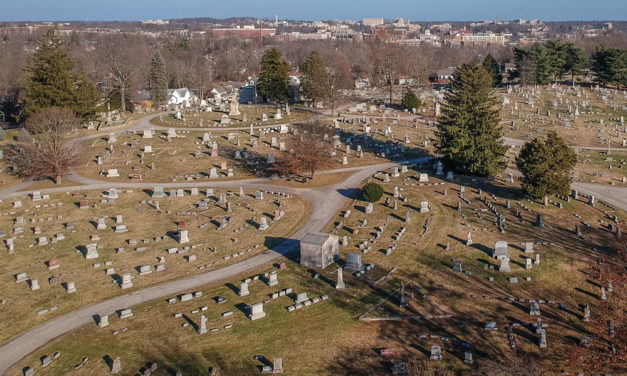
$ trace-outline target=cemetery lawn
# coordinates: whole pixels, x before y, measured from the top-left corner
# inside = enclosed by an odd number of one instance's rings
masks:
[[[592,182],[600,184],[609,184],[613,182],[618,186],[625,186],[622,182],[622,178],[627,175],[627,152],[615,151],[611,151],[609,155],[604,151],[584,150],[580,150],[578,154],[579,162],[575,170],[579,171],[578,181],[587,182]],[[610,170],[609,166],[613,167]]]
[[[333,172],[318,174],[317,173],[314,179],[310,179],[310,174],[302,174],[302,177],[295,177],[288,179],[275,179],[262,183],[265,184],[295,188],[311,188],[322,187],[336,184],[345,180],[350,176],[356,172],[352,171],[348,171],[346,172]],[[302,182],[305,177],[306,182]]]
[[[285,213],[284,217],[273,224],[272,215],[278,208],[274,201],[278,196],[267,194],[265,200],[255,200],[253,191],[245,190],[245,198],[226,195],[234,210],[228,214],[222,205],[216,205],[217,195],[229,191],[225,189],[214,189],[215,198],[210,198],[208,211],[197,209],[195,204],[204,198],[205,189],[201,189],[202,196],[190,196],[188,190],[183,198],[167,197],[159,199],[161,212],[156,211],[148,194],[143,191],[121,191],[115,204],[101,203],[101,191],[82,192],[75,196],[64,193],[52,194],[50,200],[34,202],[28,197],[6,200],[0,204],[0,228],[15,238],[15,253],[8,254],[2,240],[3,252],[0,264],[0,283],[4,286],[0,299],[6,301],[0,312],[0,343],[5,343],[18,334],[60,315],[103,300],[183,277],[202,273],[228,265],[265,251],[269,241],[276,237],[288,237],[302,226],[309,216],[310,204],[300,197],[281,198],[281,208]],[[25,272],[31,279],[37,279],[41,288],[31,292],[29,282],[16,283],[14,275]],[[134,288],[122,290],[116,281],[124,272],[133,275]],[[179,245],[175,236],[183,222],[189,233],[190,244]],[[85,246],[91,243],[98,244],[99,258],[86,260],[83,254]],[[129,232],[115,233],[116,215],[120,215]],[[267,219],[270,229],[262,232],[257,229],[259,219],[263,214]],[[234,218],[221,232],[216,230],[223,216]],[[69,295],[61,283],[74,282],[78,291]],[[78,201],[86,197],[92,208],[83,210],[77,208]],[[141,265],[148,265],[153,272],[139,277],[138,270]],[[96,230],[96,221],[105,216],[106,230]],[[165,257],[166,271],[155,271],[161,256]],[[57,269],[48,270],[47,262],[55,258],[61,266]],[[37,237],[46,236],[50,244],[43,246],[37,246]],[[55,243],[51,242],[52,238],[62,232],[66,238]],[[13,209],[13,201],[22,201],[23,208]],[[18,225],[13,222],[18,217],[24,218],[26,224]],[[12,229],[23,228],[23,234],[12,235]],[[179,248],[179,253],[168,254],[168,248]],[[191,263],[187,261],[188,255],[196,255],[196,261]],[[49,278],[58,275],[58,282],[49,283]],[[73,230],[66,229],[65,224],[71,222],[74,226]],[[91,235],[99,235],[100,241],[91,241]],[[111,275],[105,274],[106,268],[115,268]],[[34,227],[40,227],[41,234],[34,234]],[[130,245],[129,239],[137,239],[137,245]],[[37,315],[40,309],[49,309],[45,314]],[[184,246],[195,246],[184,253]],[[121,254],[118,248],[125,248]],[[185,215],[192,212],[198,215]]]
[[[543,322],[547,324],[548,349],[538,349],[536,332],[522,326],[513,329],[518,350],[536,356],[547,369],[556,371],[565,367],[566,355],[582,335],[589,335],[592,329],[581,321],[580,304],[590,303],[593,313],[599,307],[598,287],[585,272],[592,261],[607,254],[610,234],[606,227],[608,220],[602,210],[624,221],[625,215],[599,203],[593,208],[585,204],[585,198],[563,202],[563,210],[552,204],[545,209],[540,203],[524,200],[518,187],[499,181],[457,177],[455,183],[419,186],[416,171],[411,171],[383,184],[386,192],[371,214],[363,213],[365,202],[349,200],[325,230],[349,237],[349,245],[340,247],[340,259],[345,260],[349,252],[360,252],[359,243],[371,239],[374,227],[387,223],[384,233],[368,253],[362,253],[363,263],[373,263],[385,270],[398,269],[385,281],[371,288],[347,271],[343,274],[349,289],[337,292],[334,288],[337,264],[331,265],[314,278],[315,272],[286,259],[287,269],[278,272],[279,286],[269,287],[259,280],[250,283],[251,296],[241,297],[236,295],[240,280],[255,275],[237,276],[227,283],[202,288],[203,298],[169,305],[163,299],[133,308],[134,317],[122,320],[111,316],[109,328],[100,329],[95,323],[62,337],[20,361],[10,374],[16,374],[23,366],[39,364],[39,357],[59,351],[63,354],[47,368],[35,367],[40,375],[63,375],[84,357],[91,359],[80,369],[72,372],[78,375],[105,375],[109,372],[103,357],[121,357],[124,372],[135,373],[148,361],[157,361],[162,375],[181,370],[186,374],[205,374],[209,367],[218,367],[221,375],[255,375],[262,364],[253,356],[262,354],[271,362],[274,357],[282,357],[287,374],[317,375],[382,374],[388,372],[394,361],[416,362],[428,359],[431,345],[442,345],[443,363],[459,374],[468,374],[469,369],[462,361],[465,348],[453,344],[454,339],[468,343],[476,361],[513,356],[516,351],[509,348],[505,327],[513,322],[535,322],[536,316],[529,316],[529,302],[509,302],[508,297],[546,300],[540,306]],[[386,316],[386,310],[401,316],[407,314],[385,299],[404,282],[412,282],[420,293],[407,298],[420,315],[450,313],[454,317],[444,318],[366,322],[357,318],[380,302],[387,309],[375,311],[375,316]],[[271,293],[292,287],[294,293],[307,292],[309,299],[327,293],[331,299],[291,312],[285,309],[294,302],[288,297],[270,298]],[[512,273],[500,273],[483,265],[498,265],[490,254],[496,240],[506,240],[509,245]],[[526,271],[524,267],[525,254],[522,242],[535,241],[534,250],[541,255],[541,263]],[[504,234],[497,230],[494,215],[480,199],[486,196],[506,218],[508,226]],[[256,321],[247,320],[245,305],[263,301],[267,317]],[[408,195],[408,203],[399,200],[397,211],[384,204],[385,198],[391,198],[394,186],[401,188],[400,196]],[[208,317],[208,328],[220,328],[201,336],[193,329],[202,313]],[[394,244],[392,237],[402,226],[408,229],[391,255],[387,257],[382,250]],[[460,182],[466,186],[463,196],[472,204],[463,203],[461,213],[456,210]],[[460,259],[471,275],[453,271],[453,259]],[[377,354],[381,348],[392,348],[395,354],[388,361]],[[493,332],[482,330],[487,321],[496,321],[500,330]],[[417,213],[421,201],[430,202],[430,213]],[[535,227],[536,213],[544,214],[544,228]],[[573,230],[576,222],[582,226],[583,238],[576,237]],[[211,299],[217,296],[226,296],[229,302],[218,305]],[[367,223],[354,235],[351,229],[365,219]],[[466,234],[472,232],[473,246],[465,246]],[[404,223],[407,208],[412,208],[410,223]],[[430,220],[428,232],[421,239],[426,219]],[[221,312],[234,311],[232,316],[221,318]],[[353,211],[349,218],[342,218],[346,209]],[[518,277],[518,283],[508,283],[508,277]],[[511,200],[511,210],[505,208],[505,199]],[[442,181],[431,176],[429,184]],[[204,312],[190,313],[206,305]],[[559,309],[556,303],[564,303],[566,310]],[[517,210],[521,212],[522,222],[515,215]],[[269,272],[269,266],[257,272]],[[184,317],[174,318],[179,311]]]
[[[312,118],[315,114],[310,112],[292,109],[291,115],[287,115],[284,110],[282,113],[282,119],[275,121],[274,116],[277,111],[277,106],[245,105],[240,105],[240,115],[230,117],[232,124],[224,125],[226,127],[250,127],[251,124],[255,126],[276,126],[280,124],[295,122],[301,122]],[[200,127],[200,122],[202,118],[202,126],[199,130],[205,129],[206,131],[219,130],[222,115],[230,113],[228,104],[225,112],[216,111],[212,112],[204,112],[188,109],[182,112],[186,119],[184,122],[175,118],[174,114],[163,115],[162,120],[157,117],[151,120],[151,124],[166,127],[180,127],[184,128],[193,127]],[[262,115],[265,113],[268,117],[268,121],[262,121]],[[245,113],[248,121],[242,122]]]
[[[132,174],[140,174],[143,182],[162,182],[209,181],[210,169],[214,167],[220,177],[218,181],[233,180],[258,177],[262,175],[268,154],[273,154],[277,159],[281,153],[278,143],[287,142],[287,135],[276,132],[266,133],[263,139],[259,140],[259,131],[252,137],[246,129],[236,131],[178,131],[178,137],[168,141],[165,136],[167,131],[157,131],[152,139],[143,139],[141,133],[135,134],[130,131],[116,135],[117,142],[113,145],[114,151],[101,165],[97,165],[97,156],[104,156],[109,146],[106,136],[85,142],[90,145],[88,162],[75,170],[79,175],[95,179],[130,183]],[[348,156],[349,165],[342,165],[342,158],[345,154],[345,148],[338,149],[332,169],[351,167],[387,162],[388,160],[364,150],[364,158],[357,158],[354,146]],[[250,164],[245,158],[236,159],[236,152],[245,150],[251,153]],[[218,142],[218,156],[211,158],[211,145],[213,141]],[[106,177],[109,169],[117,169],[119,177]],[[408,154],[408,158],[424,154],[423,150],[414,150]],[[211,134],[211,142],[202,142],[204,133]],[[151,146],[153,153],[143,153],[145,146]],[[251,142],[252,138],[258,140],[258,147],[254,148]],[[228,169],[233,169],[234,177],[227,177]],[[277,145],[272,147],[272,138],[276,138]],[[226,170],[222,169],[222,163],[226,164]],[[238,139],[241,144],[237,146]]]

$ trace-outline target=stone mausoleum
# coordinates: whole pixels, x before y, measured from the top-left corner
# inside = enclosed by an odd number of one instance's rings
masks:
[[[325,268],[334,262],[335,258],[338,254],[339,245],[338,240],[338,236],[323,233],[313,232],[308,234],[300,241],[300,264],[303,266],[317,268]]]

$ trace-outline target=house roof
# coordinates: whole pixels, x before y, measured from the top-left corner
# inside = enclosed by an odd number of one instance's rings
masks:
[[[443,70],[438,70],[436,74],[439,76],[448,76],[453,75],[454,71],[450,69],[441,69]]]
[[[179,88],[177,89],[169,89],[168,91],[168,95],[170,96],[175,94],[179,97],[184,97],[189,93],[190,96],[192,96],[191,92],[186,88]]]

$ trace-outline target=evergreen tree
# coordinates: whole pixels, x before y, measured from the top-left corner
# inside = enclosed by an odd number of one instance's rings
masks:
[[[18,116],[18,120],[22,121],[34,114],[48,107],[59,107],[71,109],[76,116],[84,120],[94,118],[96,104],[99,99],[99,95],[95,87],[90,82],[85,74],[75,72],[76,62],[70,51],[65,47],[62,40],[55,34],[55,30],[49,30],[38,40],[38,48],[25,69],[28,77],[25,87],[25,93],[22,103],[22,109]]]
[[[301,65],[300,69],[303,74],[301,85],[305,95],[310,98],[315,102],[323,98],[327,95],[329,77],[324,63],[319,53],[314,50],[306,58]]]
[[[482,64],[483,68],[492,76],[493,82],[493,86],[499,85],[502,81],[502,75],[499,71],[499,67],[497,62],[491,54],[488,54],[485,58]]]
[[[574,79],[575,75],[580,75],[585,72],[586,62],[586,58],[582,49],[574,46],[574,44],[569,42],[565,46],[565,62],[564,71],[571,74],[571,80],[574,86],[575,81]]]
[[[554,132],[549,132],[547,136],[546,140],[535,138],[523,146],[519,155],[516,160],[517,167],[523,175],[522,182],[522,188],[528,196],[535,198],[539,198],[554,194],[565,195],[569,193],[572,181],[571,172],[577,161],[574,151],[567,145],[565,141]]]
[[[498,124],[499,120],[498,103],[492,91],[492,78],[486,70],[474,62],[459,66],[455,71],[451,80],[451,90],[445,94],[445,101],[438,127],[439,143],[436,148],[442,156],[445,165],[458,173],[483,176],[493,175],[503,170],[505,166],[504,157],[507,147],[501,144],[501,129]]]
[[[415,108],[416,109],[420,108],[421,102],[417,95],[412,91],[408,89],[404,93],[401,104],[403,108],[410,111]]]
[[[276,100],[280,101],[285,100],[289,97],[289,64],[282,60],[282,54],[278,49],[274,48],[265,52],[261,60],[261,67],[259,77],[257,84],[257,89],[260,95],[266,99],[271,100]]]
[[[545,85],[551,82],[553,70],[553,64],[550,59],[548,49],[536,42],[531,48],[525,49],[516,47],[513,52],[517,69],[517,76],[520,77],[523,84],[538,84]]]
[[[535,78],[536,84],[545,85],[551,83],[551,64],[547,50],[545,47],[538,43],[535,43],[529,50],[529,55],[534,65],[535,71]]]
[[[595,51],[591,57],[591,67],[597,80],[602,83],[623,86],[627,85],[627,50],[609,47],[606,45],[602,44],[596,48]]]
[[[532,84],[536,83],[535,75],[536,76],[535,70],[535,66],[529,54],[529,51],[521,48],[515,47],[513,51],[516,68],[513,77],[519,77],[520,81],[523,85]]]
[[[153,56],[151,63],[151,66],[149,78],[149,85],[151,97],[154,105],[159,106],[167,103],[168,95],[168,85],[165,61],[158,50]]]
[[[549,72],[553,75],[553,80],[556,84],[559,78],[563,75],[565,71],[566,61],[566,54],[565,45],[561,41],[557,40],[550,40],[544,43],[544,48],[546,52],[547,62],[547,68]]]

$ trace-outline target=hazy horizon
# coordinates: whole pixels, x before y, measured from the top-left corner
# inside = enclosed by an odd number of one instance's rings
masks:
[[[55,21],[59,22],[78,21],[108,22],[119,21],[138,21],[151,19],[211,18],[222,19],[235,17],[240,18],[246,17],[274,19],[277,14],[282,19],[310,21],[317,20],[359,20],[370,17],[380,17],[388,19],[407,18],[415,22],[452,22],[493,20],[538,19],[549,22],[572,21],[626,21],[627,6],[623,0],[604,0],[593,2],[586,0],[556,0],[548,2],[539,0],[515,1],[478,0],[474,1],[449,0],[433,1],[392,0],[385,3],[384,9],[378,0],[362,0],[357,7],[354,1],[338,0],[319,0],[315,2],[276,0],[255,1],[251,0],[240,0],[227,4],[217,1],[181,0],[174,4],[164,0],[113,0],[105,2],[92,0],[62,0],[58,1],[36,0],[24,0],[18,1],[0,0],[0,22]]]

